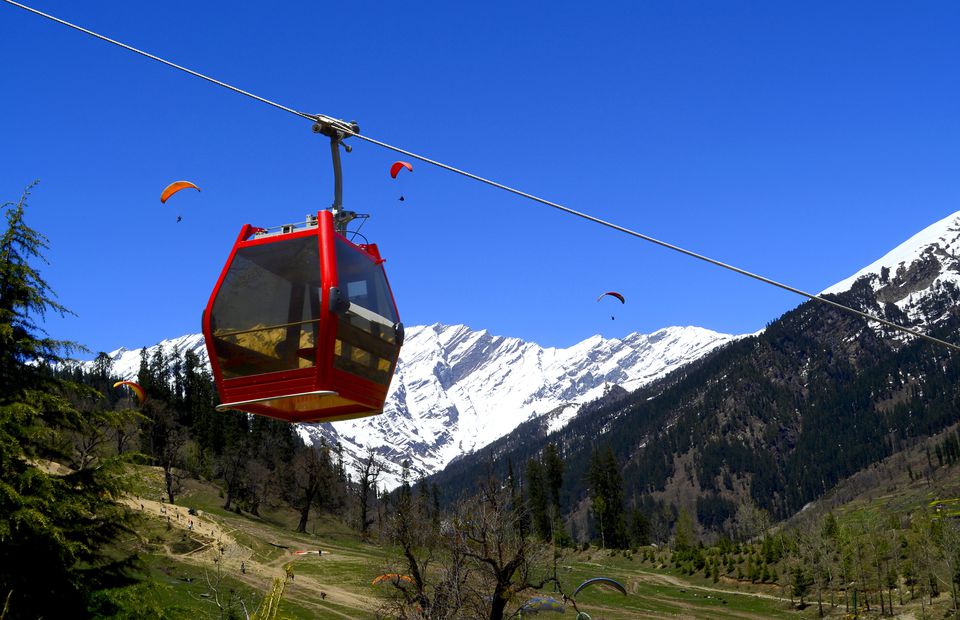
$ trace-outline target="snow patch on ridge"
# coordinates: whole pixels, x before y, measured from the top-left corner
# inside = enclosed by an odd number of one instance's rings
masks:
[[[844,292],[850,289],[856,281],[862,277],[873,275],[879,277],[884,268],[888,269],[891,275],[895,275],[901,267],[905,268],[922,258],[925,253],[938,250],[954,257],[960,249],[960,210],[932,224],[914,235],[880,258],[849,277],[823,290],[821,294],[834,294]],[[952,273],[947,275],[949,280],[958,281],[957,275]]]

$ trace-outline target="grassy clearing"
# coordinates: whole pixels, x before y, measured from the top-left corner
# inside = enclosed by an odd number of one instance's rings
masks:
[[[682,616],[697,618],[776,618],[797,617],[796,613],[789,609],[789,603],[777,599],[774,595],[758,588],[756,592],[745,589],[741,592],[707,580],[694,577],[681,577],[671,572],[642,563],[639,555],[592,550],[586,552],[566,553],[558,559],[558,576],[566,593],[572,593],[581,582],[593,577],[604,576],[613,578],[623,584],[629,593],[626,597],[617,591],[603,586],[592,586],[581,591],[577,596],[577,607],[594,617],[613,619],[673,617]]]
[[[299,516],[291,511],[266,511],[258,517],[224,510],[217,488],[192,481],[177,506],[195,508],[214,521],[230,541],[224,552],[219,591],[243,602],[252,613],[286,565],[292,565],[295,579],[288,581],[278,618],[374,619],[377,607],[388,598],[389,587],[373,588],[370,580],[388,569],[389,550],[360,540],[356,534],[333,518],[312,519],[309,534],[293,532]],[[642,555],[592,549],[584,551],[563,550],[557,560],[557,575],[568,595],[588,577],[609,576],[623,583],[629,593],[628,597],[600,585],[583,590],[576,599],[580,609],[595,619],[623,620],[637,618],[816,618],[815,605],[802,612],[792,609],[789,601],[780,599],[780,588],[742,583],[715,583],[701,575],[686,576],[642,561]],[[211,601],[211,589],[206,580],[217,573],[215,546],[220,543],[167,523],[148,510],[138,516],[137,536],[128,541],[128,548],[138,553],[144,565],[144,575],[150,580],[128,591],[145,596],[147,602],[133,618],[219,618],[219,611]],[[857,509],[883,513],[883,503],[858,505]],[[322,554],[295,555],[293,551],[300,550],[323,550]],[[526,598],[537,594],[555,596],[551,586],[539,593],[525,593]],[[569,604],[566,613],[552,616],[574,618],[577,614]],[[144,497],[157,497],[156,489],[145,488]],[[241,561],[245,563],[246,573],[239,572]]]

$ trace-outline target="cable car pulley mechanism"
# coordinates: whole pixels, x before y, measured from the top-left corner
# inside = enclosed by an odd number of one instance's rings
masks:
[[[348,154],[352,151],[352,147],[344,142],[346,138],[360,133],[360,128],[355,121],[348,122],[318,114],[312,128],[313,132],[328,136],[330,141],[334,175],[334,200],[331,209],[333,216],[335,230],[341,234],[346,234],[346,226],[355,219],[368,219],[370,214],[359,214],[353,211],[344,210],[342,202],[342,171],[340,150],[341,145]]]

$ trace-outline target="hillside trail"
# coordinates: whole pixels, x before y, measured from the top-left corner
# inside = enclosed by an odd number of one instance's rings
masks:
[[[206,514],[198,511],[198,514],[191,515],[188,508],[174,504],[138,496],[122,498],[122,503],[144,516],[161,520],[176,528],[184,530],[193,541],[199,545],[198,549],[183,555],[212,560],[222,554],[225,558],[229,555],[236,555],[240,547],[223,525]]]
[[[632,578],[637,581],[659,585],[666,585],[688,590],[704,591],[728,596],[739,595],[785,602],[789,600],[778,595],[748,590],[735,590],[690,583],[670,574],[650,572],[635,568],[632,572]],[[584,564],[592,565],[603,568],[603,565],[591,561]],[[633,587],[634,593],[637,588]]]
[[[661,611],[650,609],[632,609],[633,617],[640,619],[685,619],[694,620],[698,618],[757,620],[767,620],[768,615],[726,607],[709,610],[690,601],[684,601],[665,593],[661,595],[644,594],[640,599],[650,604],[656,603],[663,607],[676,608],[676,611]],[[639,582],[674,587],[684,592],[689,591],[696,596],[695,591],[712,593],[703,595],[704,599],[724,600],[734,596],[742,596],[769,599],[781,602],[786,600],[776,596],[760,592],[738,591],[691,584],[671,575],[635,570],[625,582],[628,592],[637,596]],[[601,618],[607,615],[615,617],[623,611],[615,607],[593,604],[588,611],[595,618]]]
[[[366,597],[337,585],[322,582],[323,571],[298,572],[299,563],[330,563],[334,565],[363,557],[360,553],[334,543],[324,544],[320,555],[313,550],[299,556],[296,551],[303,543],[292,537],[286,538],[270,527],[253,522],[244,522],[243,534],[262,540],[269,541],[283,552],[273,557],[258,553],[249,547],[238,542],[234,534],[240,529],[226,519],[199,511],[191,516],[186,507],[134,495],[121,501],[133,511],[183,531],[197,546],[184,554],[165,547],[165,553],[175,559],[214,571],[219,561],[221,571],[263,593],[269,592],[276,578],[286,579],[284,598],[309,608],[322,607],[325,615],[350,620],[363,620],[372,616],[377,600],[374,596]],[[783,597],[761,592],[725,589],[702,585],[693,585],[673,575],[635,570],[628,581],[628,589],[637,592],[636,581],[695,591],[709,592],[719,598],[736,595],[784,601]],[[757,619],[761,616],[724,609],[723,617]],[[370,612],[355,616],[344,611],[344,607]],[[680,603],[680,607],[696,613],[697,607]],[[645,618],[669,617],[652,611]],[[655,597],[676,606],[678,601],[664,597]],[[287,577],[287,566],[292,567],[293,579]]]
[[[690,590],[699,590],[728,596],[733,595],[739,595],[772,600],[783,602],[790,600],[777,595],[761,592],[745,590],[734,590],[702,585],[693,585],[678,578],[672,575],[662,574],[644,573],[639,574],[649,577],[648,582],[656,582],[659,580],[660,583]]]
[[[287,580],[283,598],[311,606],[321,605],[330,614],[350,620],[364,620],[369,615],[355,616],[331,607],[332,604],[372,611],[371,598],[360,596],[351,591],[335,585],[323,583],[316,576],[296,573],[296,563],[303,561],[337,562],[338,556],[353,556],[358,555],[336,545],[326,545],[322,554],[297,555],[292,550],[272,559],[261,556],[248,546],[239,543],[232,534],[239,529],[221,518],[199,511],[193,516],[186,507],[138,496],[122,498],[121,502],[143,516],[165,522],[171,527],[183,530],[197,546],[195,550],[185,553],[178,553],[165,547],[166,554],[177,559],[212,570],[221,562],[220,569],[262,593],[269,592],[275,579],[282,578]],[[251,523],[243,532],[267,540],[276,539],[276,532]],[[281,540],[275,546],[293,548],[300,543],[290,540]],[[287,565],[293,566],[293,579],[287,579]]]

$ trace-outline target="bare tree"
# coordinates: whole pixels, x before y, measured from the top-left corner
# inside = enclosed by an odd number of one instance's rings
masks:
[[[252,515],[259,516],[259,511],[260,505],[269,500],[275,486],[275,474],[264,463],[258,460],[248,463],[246,473],[247,489],[245,494],[246,500],[246,506]]]
[[[354,465],[358,474],[357,485],[357,492],[359,512],[359,527],[362,538],[368,537],[369,529],[374,521],[370,516],[370,495],[376,491],[378,478],[383,468],[383,463],[376,455],[372,447],[368,451],[366,458]]]
[[[759,508],[751,501],[747,500],[739,504],[734,518],[735,528],[738,540],[744,542],[756,539],[767,532],[771,526],[771,519],[768,512]]]
[[[819,617],[824,617],[823,600],[823,590],[828,587],[830,580],[830,547],[824,525],[815,520],[809,520],[798,529],[796,536],[797,555],[801,566],[805,568],[808,572],[810,583],[816,590]]]
[[[169,503],[174,504],[176,497],[184,490],[183,482],[184,473],[179,467],[182,460],[182,451],[189,437],[181,427],[170,436],[164,450],[161,454],[161,463],[164,474],[165,487]]]
[[[406,477],[407,471],[405,467],[403,483],[397,492],[396,497],[385,510],[388,516],[385,520],[387,536],[400,552],[400,557],[395,561],[403,569],[397,569],[393,566],[387,566],[387,572],[401,572],[409,577],[409,581],[397,579],[393,583],[395,597],[384,610],[389,615],[404,618],[411,614],[411,610],[430,618],[442,618],[453,617],[448,612],[460,610],[458,606],[436,604],[427,593],[429,572],[432,564],[442,554],[439,530],[432,525],[421,502],[414,498]]]
[[[548,548],[538,543],[525,532],[523,506],[516,503],[511,489],[490,478],[481,485],[479,494],[458,507],[453,534],[453,542],[458,554],[472,564],[490,598],[488,619],[501,620],[509,604],[525,590],[538,590],[551,581],[560,586],[549,571]]]
[[[323,447],[313,445],[295,455],[293,462],[295,487],[298,498],[294,499],[300,507],[300,519],[296,531],[305,534],[311,508],[320,492],[324,471]]]
[[[241,492],[247,469],[250,456],[243,443],[237,443],[228,447],[218,461],[219,475],[223,478],[226,488],[224,506],[224,510],[230,510],[234,499]]]
[[[914,574],[915,590],[920,595],[921,605],[921,616],[926,617],[926,603],[932,604],[936,582],[934,570],[935,551],[933,538],[934,523],[929,514],[922,510],[918,510],[911,514],[910,543],[909,547]]]
[[[550,582],[560,585],[550,572],[549,548],[526,531],[523,505],[512,489],[491,478],[481,484],[477,496],[459,502],[452,515],[435,521],[428,517],[427,495],[419,495],[415,500],[408,488],[401,487],[388,527],[401,555],[397,562],[412,581],[398,581],[393,585],[398,594],[389,615],[402,618],[486,618],[500,620],[508,616],[508,609],[519,609],[524,591],[540,589]]]
[[[869,525],[866,537],[866,542],[871,553],[871,562],[876,573],[876,583],[881,615],[886,614],[883,591],[886,583],[885,569],[889,563],[891,551],[883,523],[874,520]],[[892,595],[887,602],[891,616],[892,614]]]
[[[165,488],[168,500],[171,504],[175,502],[175,497],[182,489],[182,475],[178,469],[182,463],[183,450],[189,438],[187,431],[175,420],[173,412],[163,405],[152,405],[152,414],[153,427],[151,435],[153,440],[154,455],[164,474]]]
[[[107,441],[106,422],[101,418],[93,421],[88,428],[69,431],[74,450],[74,457],[78,469],[87,469],[99,456],[100,451]]]
[[[83,412],[86,424],[65,428],[64,437],[71,443],[73,455],[73,465],[78,469],[86,469],[94,464],[104,454],[106,445],[112,441],[111,434],[116,427],[136,429],[136,422],[139,415],[131,409],[110,410],[103,408],[103,397],[101,393],[88,387],[76,386],[66,393],[67,398],[78,410]],[[123,453],[119,449],[117,454]]]
[[[133,409],[127,408],[117,410],[117,414],[111,421],[108,431],[112,438],[116,452],[119,455],[127,451],[129,445],[134,439],[138,437],[141,431],[141,424],[147,419]]]
[[[939,539],[939,544],[947,571],[952,597],[952,612],[955,619],[960,620],[960,601],[958,601],[958,585],[960,585],[960,526],[953,519],[941,517],[940,522],[941,529]]]
[[[200,600],[204,600],[216,606],[220,619],[236,618],[240,612],[246,618],[250,617],[245,604],[238,592],[232,588],[225,588],[223,583],[224,579],[224,548],[220,543],[218,554],[213,560],[214,565],[212,571],[204,567],[204,576],[208,591]]]

